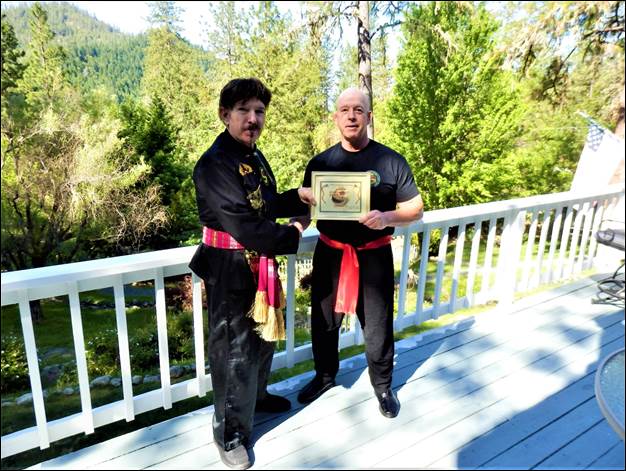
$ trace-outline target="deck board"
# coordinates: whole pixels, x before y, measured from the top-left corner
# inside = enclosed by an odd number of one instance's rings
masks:
[[[325,468],[519,468],[624,469],[624,445],[602,417],[593,392],[594,373],[601,358],[624,345],[624,310],[610,305],[594,305],[589,301],[597,292],[594,279],[586,279],[526,298],[458,323],[397,342],[393,386],[402,404],[399,416],[392,420],[381,416],[370,384],[364,354],[342,361],[336,387],[308,406],[297,404],[296,394],[313,375],[312,371],[271,386],[272,392],[287,396],[295,407],[285,415],[257,414],[254,435],[254,469]],[[72,468],[99,469],[223,469],[212,439],[211,406],[34,466],[32,469]]]

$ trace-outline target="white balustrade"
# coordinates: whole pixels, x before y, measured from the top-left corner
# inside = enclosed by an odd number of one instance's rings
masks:
[[[130,421],[138,414],[159,408],[170,409],[173,403],[195,396],[202,397],[212,388],[210,375],[205,372],[205,360],[201,280],[192,274],[195,378],[171,385],[167,336],[165,277],[191,274],[188,265],[196,247],[186,247],[147,253],[4,273],[1,277],[2,306],[18,305],[29,371],[36,425],[1,437],[2,458],[36,447],[47,448],[51,442],[80,433],[92,433],[95,428],[123,419]],[[515,293],[568,277],[592,266],[597,245],[593,236],[607,206],[615,206],[624,195],[623,187],[613,187],[593,193],[560,193],[426,212],[423,219],[406,227],[396,229],[394,235],[403,238],[400,266],[398,310],[393,328],[399,330],[456,310],[492,300],[511,302]],[[50,421],[46,417],[36,344],[29,301],[68,295],[82,409],[80,413]],[[113,287],[123,393],[122,400],[94,408],[91,404],[79,293]],[[161,388],[137,395],[133,395],[129,340],[126,320],[127,308],[123,285],[142,281],[154,282]],[[275,353],[272,369],[290,367],[312,357],[311,344],[295,346],[294,320],[296,280],[311,270],[311,260],[302,260],[303,255],[313,253],[319,232],[312,228],[304,233],[297,255],[288,255],[286,267],[286,330],[288,337],[285,350]],[[441,234],[432,291],[427,289],[430,240],[434,230]],[[363,343],[361,327],[352,319],[349,328],[341,333],[340,348]],[[420,253],[417,282],[408,287],[411,253]],[[450,268],[445,270],[451,231],[457,234],[453,262]],[[482,267],[479,260],[483,222],[487,230]],[[467,267],[463,266],[466,233],[471,245]],[[407,294],[416,296],[415,310],[407,312]],[[449,271],[451,276],[450,291],[446,301],[443,289]],[[422,242],[419,249],[411,245],[411,236],[417,232]],[[540,215],[542,220],[539,242],[535,244]],[[525,232],[528,231],[526,249],[522,251]],[[460,285],[464,277],[466,289],[463,296]],[[427,291],[433,295],[429,302],[425,299]],[[477,275],[483,279],[478,287]]]

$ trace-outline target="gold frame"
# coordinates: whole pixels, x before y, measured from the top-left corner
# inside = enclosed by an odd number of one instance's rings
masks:
[[[335,220],[357,220],[362,216],[368,213],[370,209],[370,197],[371,177],[369,172],[351,172],[313,171],[311,177],[311,186],[317,204],[312,207],[311,215],[312,219]]]

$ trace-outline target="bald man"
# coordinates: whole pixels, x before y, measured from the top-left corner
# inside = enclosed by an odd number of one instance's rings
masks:
[[[392,388],[392,375],[394,350],[393,327],[394,267],[390,242],[395,226],[407,225],[423,216],[423,203],[409,166],[404,157],[391,149],[369,138],[366,131],[372,115],[367,96],[359,89],[351,88],[342,92],[338,98],[334,121],[341,134],[341,141],[313,158],[306,168],[303,187],[311,187],[311,172],[319,171],[369,172],[371,177],[370,212],[357,221],[337,220],[318,220],[316,225],[321,235],[313,257],[311,330],[316,376],[297,396],[300,403],[310,403],[334,386],[339,366],[338,345],[340,328],[344,315],[356,314],[363,329],[370,380],[379,403],[382,415],[389,418],[396,417],[401,406]],[[342,268],[342,257],[351,257],[350,253],[358,259],[358,268],[351,272]],[[337,299],[338,290],[342,293],[352,293],[352,299]]]

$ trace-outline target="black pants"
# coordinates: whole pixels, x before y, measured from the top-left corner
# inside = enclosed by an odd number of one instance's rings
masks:
[[[228,451],[241,444],[247,445],[252,431],[256,399],[262,399],[265,395],[274,351],[275,343],[263,340],[254,330],[256,324],[247,314],[255,295],[254,290],[230,290],[226,282],[213,286],[206,284],[209,319],[209,362],[213,388],[214,400],[213,432],[215,441]]]
[[[394,347],[393,332],[393,306],[394,280],[393,257],[390,244],[377,249],[357,251],[360,269],[359,284],[359,296],[357,306],[357,315],[364,334],[366,356],[371,383],[376,393],[381,393],[391,386],[393,366]],[[312,299],[312,346],[316,373],[328,379],[335,379],[339,366],[338,342],[342,317],[333,313],[338,282],[342,251],[330,247],[318,240],[313,260]]]

